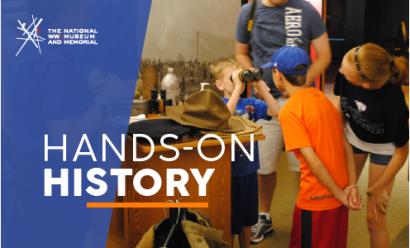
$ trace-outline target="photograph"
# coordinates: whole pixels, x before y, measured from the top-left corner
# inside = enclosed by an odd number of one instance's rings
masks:
[[[400,248],[409,246],[409,4],[406,0],[170,0],[53,0],[1,0],[1,125],[0,129],[1,221],[0,247],[167,248],[357,248]]]

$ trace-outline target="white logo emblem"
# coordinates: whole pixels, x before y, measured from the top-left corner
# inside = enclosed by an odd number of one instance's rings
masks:
[[[365,104],[359,101],[355,100],[356,105],[358,110],[361,112],[362,112],[366,111],[367,107]]]
[[[15,56],[18,56],[19,54],[28,42],[31,42],[38,50],[41,55],[41,51],[40,42],[41,42],[45,40],[44,38],[38,35],[39,27],[39,26],[43,20],[41,17],[38,21],[38,18],[32,15],[32,20],[31,24],[27,27],[26,28],[26,23],[19,20],[17,20],[20,26],[16,28],[21,31],[22,31],[22,37],[17,37],[17,40],[21,40],[25,42],[23,42]]]

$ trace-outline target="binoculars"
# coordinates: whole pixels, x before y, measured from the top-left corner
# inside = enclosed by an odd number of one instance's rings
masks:
[[[253,81],[257,81],[261,79],[262,79],[263,73],[264,72],[260,69],[248,70],[250,69],[244,69],[246,70],[242,70],[239,74],[239,79],[243,82],[247,83]],[[232,76],[231,74],[230,79],[233,82]]]

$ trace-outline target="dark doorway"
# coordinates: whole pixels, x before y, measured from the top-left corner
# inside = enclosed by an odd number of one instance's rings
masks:
[[[384,47],[391,53],[397,55],[404,55],[408,57],[408,34],[409,12],[408,14],[409,4],[408,0],[328,0],[326,7],[327,14],[326,23],[332,50],[332,64],[326,74],[326,83],[332,83],[338,67],[345,53],[351,48],[360,44],[368,42],[374,42]]]
[[[379,44],[386,48],[390,53],[398,55],[405,55],[406,53],[403,42],[406,38],[408,40],[408,34],[405,34],[407,37],[403,37],[402,25],[404,25],[407,33],[407,30],[409,18],[408,12],[409,6],[409,0],[396,0],[392,1],[380,0],[366,0],[365,21],[365,42],[374,42]]]

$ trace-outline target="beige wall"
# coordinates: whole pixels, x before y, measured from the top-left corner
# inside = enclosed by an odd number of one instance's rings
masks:
[[[143,59],[150,59],[173,60],[193,60],[197,58],[201,61],[211,61],[220,57],[224,57],[233,56],[234,52],[236,22],[240,9],[240,0],[152,0],[151,10],[149,18],[143,53]],[[197,32],[198,34],[198,43],[197,40]]]

